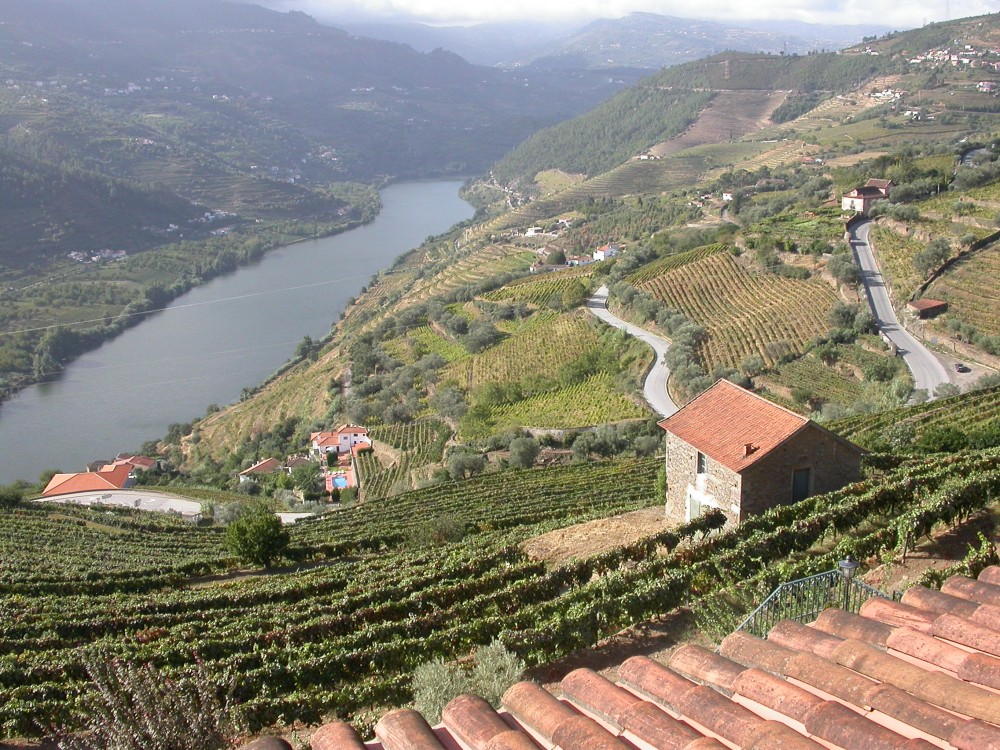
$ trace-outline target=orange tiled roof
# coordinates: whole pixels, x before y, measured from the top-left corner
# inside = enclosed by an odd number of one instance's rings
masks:
[[[742,471],[760,459],[792,436],[812,423],[804,417],[794,413],[726,380],[720,380],[673,415],[659,422],[659,426],[735,472]]]
[[[42,493],[42,497],[47,497],[89,491],[99,491],[124,488],[131,471],[131,466],[127,464],[123,464],[106,468],[98,472],[89,472],[70,474],[58,474],[54,475]]]
[[[765,640],[738,631],[725,638],[718,653],[695,645],[682,646],[664,663],[642,656],[631,657],[618,668],[616,682],[587,669],[574,670],[561,681],[561,699],[532,683],[520,682],[506,692],[500,712],[476,696],[461,695],[446,706],[441,727],[433,728],[412,709],[399,709],[384,716],[375,728],[376,739],[365,744],[349,725],[337,722],[321,727],[312,738],[312,750],[552,750],[777,750],[935,750],[998,750],[1000,738],[1000,567],[991,567],[976,580],[955,576],[939,592],[915,586],[906,592],[901,603],[872,598],[857,614],[829,608],[810,626],[787,620],[775,626]]]
[[[948,302],[929,298],[922,298],[908,302],[908,307],[918,311],[926,311],[941,307],[947,307]]]
[[[254,474],[269,474],[277,472],[281,469],[281,462],[274,458],[267,458],[238,473],[242,476]]]

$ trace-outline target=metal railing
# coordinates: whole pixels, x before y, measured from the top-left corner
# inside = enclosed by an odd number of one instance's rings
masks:
[[[894,599],[895,597],[856,579],[848,579],[838,570],[833,570],[782,584],[736,628],[764,639],[774,625],[783,620],[790,619],[804,624],[813,621],[825,608],[838,607],[856,613],[864,603],[872,598]]]

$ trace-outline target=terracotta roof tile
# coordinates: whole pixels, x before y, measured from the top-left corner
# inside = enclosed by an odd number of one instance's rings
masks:
[[[977,579],[982,582],[996,585],[1000,585],[1000,566],[993,565],[987,567],[981,571]]]
[[[561,723],[576,715],[571,707],[559,701],[538,685],[528,682],[520,682],[511,687],[504,695],[502,701],[503,706],[518,722],[528,725],[549,742]]]
[[[386,750],[445,750],[444,746],[439,742],[436,735],[422,715],[411,709],[398,709],[388,713],[376,724],[375,731],[376,736]]]
[[[1000,606],[1000,585],[961,576],[951,576],[942,587],[942,592],[958,597],[985,604]]]
[[[810,652],[828,659],[842,641],[842,637],[836,637],[818,627],[808,627],[792,620],[786,620],[775,625],[768,634],[767,640],[791,649]]]
[[[735,681],[746,668],[712,651],[700,646],[690,644],[679,647],[671,656],[669,664],[672,670],[695,683],[712,685],[727,693],[732,693]]]
[[[934,621],[933,635],[940,638],[995,656],[1000,656],[1000,632],[975,622],[953,615],[945,614],[940,616]]]
[[[925,632],[930,632],[936,617],[934,613],[897,602],[879,598],[873,598],[864,603],[860,609],[860,616],[890,625],[908,627]]]
[[[1000,724],[1000,701],[995,694],[940,672],[929,671],[878,650],[860,641],[845,641],[834,656],[836,662],[873,679],[893,685],[923,701],[969,717]]]
[[[315,735],[313,750],[631,750],[834,750],[926,750],[949,747],[959,750],[1000,750],[1000,657],[984,652],[998,648],[1000,634],[983,623],[992,622],[998,607],[968,597],[991,597],[1000,569],[976,580],[959,579],[945,587],[966,597],[915,590],[904,604],[883,601],[863,607],[866,617],[828,609],[811,625],[779,622],[765,640],[741,632],[729,635],[718,653],[693,645],[682,646],[672,654],[669,667],[646,657],[632,657],[619,667],[617,685],[587,668],[573,671],[562,680],[563,701],[533,683],[519,682],[504,695],[505,712],[497,712],[476,696],[459,696],[446,707],[443,725],[433,730],[413,710],[391,712],[376,726],[377,741],[365,744],[345,725],[329,725]]]
[[[981,605],[976,602],[946,594],[941,591],[920,586],[913,586],[905,591],[901,599],[901,603],[917,608],[940,614],[949,613],[970,618]]]
[[[643,700],[623,689],[589,669],[577,669],[570,673],[562,680],[561,685],[565,697],[588,713],[621,731],[621,716]]]
[[[96,491],[102,491],[124,488],[128,481],[131,470],[131,465],[123,464],[97,472],[87,472],[71,474],[57,474],[53,476],[42,493],[42,497],[48,497],[81,492]]]
[[[660,427],[673,434],[733,471],[740,472],[753,464],[796,433],[811,424],[807,419],[725,380],[720,380],[673,415],[659,422]]]
[[[451,734],[465,744],[477,750],[484,748],[489,741],[511,729],[486,701],[478,696],[466,694],[456,697],[446,705],[442,713],[442,719],[445,726],[450,730]]]
[[[310,743],[312,750],[365,750],[364,744],[353,727],[345,722],[334,722],[323,725],[311,736]]]
[[[735,682],[736,694],[784,715],[804,725],[807,716],[814,710],[826,702],[814,694],[781,678],[756,668],[750,668],[744,670]]]

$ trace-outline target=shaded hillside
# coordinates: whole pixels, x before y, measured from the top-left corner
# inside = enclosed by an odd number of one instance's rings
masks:
[[[46,261],[53,255],[67,249],[89,252],[108,247],[133,250],[162,242],[152,229],[165,230],[170,224],[181,225],[200,215],[204,210],[166,191],[146,189],[77,169],[56,167],[0,150],[0,225],[4,229],[0,241],[0,259],[16,267]]]
[[[615,96],[592,112],[536,134],[495,165],[493,169],[494,178],[503,183],[522,177],[533,178],[536,173],[548,168],[594,175],[608,170],[650,147],[680,133],[692,123],[711,98],[711,94],[682,90],[670,91],[644,82]]]
[[[323,26],[301,13],[280,14],[254,6],[219,1],[109,0],[81,5],[67,0],[10,0],[0,15],[11,53],[1,62],[3,78],[29,86],[40,80],[47,91],[72,93],[84,100],[132,113],[144,112],[185,118],[189,107],[210,117],[209,131],[229,132],[210,121],[216,111],[228,116],[235,109],[267,122],[291,126],[308,141],[285,161],[296,164],[310,152],[325,153],[340,176],[367,179],[377,176],[479,171],[541,125],[550,124],[590,107],[620,87],[597,75],[559,77],[539,72],[513,74],[474,66],[442,50],[423,55],[404,45],[353,37],[340,30]]]

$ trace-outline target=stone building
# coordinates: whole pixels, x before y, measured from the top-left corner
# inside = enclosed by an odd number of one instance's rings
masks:
[[[804,417],[774,404],[724,379],[659,424],[667,433],[666,480],[666,515],[672,522],[683,523],[699,516],[708,508],[719,508],[731,523],[738,523],[773,506],[795,502],[814,494],[830,492],[860,479],[863,450]]]

